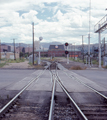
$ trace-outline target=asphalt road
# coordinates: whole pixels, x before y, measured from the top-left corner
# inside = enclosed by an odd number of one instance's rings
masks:
[[[6,70],[0,69],[0,89],[8,85],[14,83],[12,82],[17,82],[25,78],[34,72],[36,71],[34,70],[10,70],[12,69]]]
[[[18,91],[22,89],[31,79],[36,77],[42,70],[0,70],[0,95],[5,94],[5,96],[8,94],[13,94],[12,92]],[[64,73],[60,70],[58,70],[58,75],[59,75],[61,80],[65,87],[67,87],[68,90],[76,101],[78,103],[84,103],[96,101],[100,102],[98,100],[94,98],[95,94],[89,89],[82,85],[78,82],[71,78],[67,75],[68,74],[72,74],[72,71],[71,71],[67,70],[66,71],[67,74]],[[36,102],[43,102],[44,100],[42,95],[44,94],[45,97],[45,93],[48,97],[50,97],[52,88],[52,80],[50,72],[48,71],[49,70],[45,71],[43,75],[38,79],[26,90],[29,91],[29,95],[27,91],[26,95],[27,93],[27,99],[32,98],[33,101],[33,95],[34,97],[33,93],[34,93],[37,99],[36,98]],[[106,92],[107,90],[107,79],[106,77],[107,71],[86,70],[85,70],[79,70],[77,71],[73,71],[74,72],[75,72],[81,75],[75,75],[82,81],[96,89],[100,91],[102,91]],[[62,93],[62,90],[58,84],[57,85],[56,90],[59,94]],[[81,77],[84,76],[86,77]],[[86,79],[87,78],[89,79]]]
[[[93,81],[99,85],[105,88],[107,88],[107,70],[103,71],[104,70],[73,70],[73,72],[74,72],[89,79],[92,81]]]

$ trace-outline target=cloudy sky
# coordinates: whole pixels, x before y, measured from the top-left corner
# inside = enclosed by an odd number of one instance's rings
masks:
[[[81,35],[85,35],[84,38],[84,43],[88,43],[89,25],[89,6],[90,0],[0,0],[0,38],[2,42],[8,42],[8,43],[12,42],[12,39],[15,38],[17,43],[21,42],[28,43],[32,43],[32,22],[34,22],[35,26],[35,40],[38,40],[40,36],[44,37],[42,42],[51,42],[56,41],[64,43],[67,42],[72,43],[81,44],[82,39]],[[98,41],[98,34],[94,32],[94,26],[102,17],[106,15],[107,11],[104,10],[107,8],[107,0],[91,0],[91,25],[90,23],[91,31],[91,43],[97,43]],[[107,32],[105,30],[102,34],[102,38],[106,36]]]

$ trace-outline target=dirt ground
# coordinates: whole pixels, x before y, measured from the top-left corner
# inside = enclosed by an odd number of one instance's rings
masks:
[[[83,63],[71,61],[70,60],[68,65],[66,60],[64,60],[66,61],[62,60],[58,62],[60,63],[66,68],[70,70],[71,69],[86,69],[87,68],[85,64]]]
[[[76,66],[77,68],[75,69],[83,69],[83,70],[88,68],[88,66],[87,66],[83,63],[71,61],[70,60],[68,65],[67,63],[67,59],[65,58],[61,58],[59,57],[54,60],[57,61],[60,63],[66,68],[70,70],[70,69],[74,69],[74,71]],[[25,68],[23,69],[34,68],[41,69],[42,66],[42,69],[44,65],[39,66],[41,65],[32,66],[28,64],[30,62],[28,61],[24,61],[26,62],[16,63],[9,63],[1,68],[17,68],[15,69],[19,68],[22,69]],[[93,67],[95,67],[94,65]]]
[[[27,63],[29,63],[29,61],[24,61],[26,62],[14,63],[9,63],[6,65],[1,68],[35,68]]]
[[[59,58],[57,59],[59,63],[60,63],[66,68],[70,70],[81,70],[90,69],[94,69],[98,68],[98,65],[92,65],[90,66],[80,62],[71,61],[70,59],[69,64],[67,64],[67,59],[65,58]]]

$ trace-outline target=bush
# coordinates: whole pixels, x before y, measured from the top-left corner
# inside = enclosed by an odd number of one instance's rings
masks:
[[[107,69],[107,66],[105,66],[105,69]]]
[[[83,68],[79,66],[73,66],[69,69],[72,70],[85,70],[87,68],[85,67]]]

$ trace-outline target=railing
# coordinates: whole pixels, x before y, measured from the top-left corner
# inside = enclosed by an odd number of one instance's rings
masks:
[[[107,24],[107,13],[94,27],[94,32],[97,32]]]

